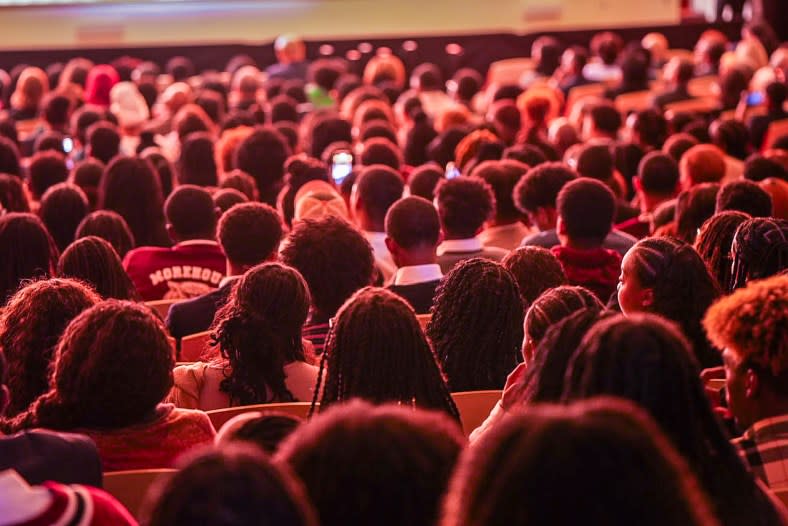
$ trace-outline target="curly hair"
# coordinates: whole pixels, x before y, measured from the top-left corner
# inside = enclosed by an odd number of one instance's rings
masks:
[[[501,264],[512,273],[516,280],[524,308],[528,308],[544,291],[567,284],[567,279],[562,266],[556,257],[550,250],[536,246],[525,246],[512,251],[502,260]]]
[[[80,280],[90,285],[102,298],[111,299],[138,301],[139,297],[133,283],[125,271],[117,253],[110,243],[103,239],[95,236],[87,236],[72,243],[61,255],[57,265],[57,276],[64,278],[70,278]]]
[[[49,391],[41,396],[12,422],[12,428],[44,427],[55,430],[86,429],[117,429],[140,423],[163,401],[173,385],[174,352],[168,340],[165,326],[150,309],[142,305],[118,300],[106,300],[84,311],[68,325],[57,346],[49,379]]]
[[[294,227],[287,239],[280,255],[283,263],[293,267],[300,272],[308,284],[312,299],[312,306],[317,317],[330,318],[356,290],[371,284],[375,265],[371,246],[363,236],[344,220],[331,216],[318,220],[306,219]]]
[[[521,359],[520,350],[523,338],[523,307],[514,276],[501,265],[482,258],[471,258],[457,264],[441,281],[436,289],[430,319],[426,330],[448,379],[452,391],[463,391],[502,388],[508,375]]]
[[[445,179],[439,182],[435,190],[435,197],[442,227],[448,236],[461,239],[473,237],[488,219],[492,217],[496,206],[494,194],[491,186],[480,177],[469,176],[452,179]]]
[[[51,187],[46,191],[41,199],[40,206],[38,213],[54,240],[59,250],[63,251],[74,240],[77,227],[90,211],[88,198],[78,186],[67,183],[60,183]]]
[[[742,223],[735,232],[731,247],[731,255],[733,262],[731,281],[728,288],[729,292],[742,287],[752,280],[762,279],[779,273],[788,267],[788,220],[773,218],[753,218]]]
[[[27,213],[10,213],[0,217],[0,271],[0,305],[4,304],[10,295],[15,292],[23,280],[48,277],[54,273],[58,256],[57,246],[44,225],[37,216]]]
[[[122,260],[129,251],[135,247],[135,243],[133,235],[124,218],[119,214],[115,212],[107,210],[101,210],[90,213],[86,216],[78,226],[74,238],[79,239],[88,236],[95,236],[104,239],[110,243]]]
[[[691,343],[696,357],[705,368],[721,364],[719,354],[710,347],[701,326],[701,320],[708,307],[720,296],[720,290],[702,259],[692,246],[678,240],[666,237],[656,237],[642,240],[632,247],[628,253],[622,266],[631,262],[633,271],[640,286],[653,290],[653,301],[648,310],[678,324],[684,335]]]
[[[526,343],[535,346],[540,342],[552,325],[581,309],[593,309],[600,311],[604,308],[597,296],[584,287],[564,285],[548,290],[538,297],[531,305],[526,314],[524,322],[524,334]]]
[[[745,360],[749,360],[769,370],[773,376],[778,376],[788,371],[788,335],[785,330],[788,325],[788,274],[783,274],[752,282],[714,303],[706,313],[703,323],[710,340],[720,349],[727,348]]]
[[[686,461],[711,499],[716,514],[724,525],[746,524],[775,525],[781,522],[774,508],[745,467],[712,410],[700,381],[698,363],[693,357],[688,342],[674,324],[650,313],[627,316],[616,316],[599,322],[586,334],[570,364],[566,378],[564,402],[601,396],[614,396],[634,401],[651,415]]]
[[[377,404],[392,402],[443,411],[458,420],[459,414],[451,398],[449,390],[437,359],[422,331],[414,311],[402,298],[384,289],[367,287],[352,296],[338,312],[329,334],[321,360],[313,407],[314,412],[321,386],[320,411],[334,404],[358,397]]]
[[[10,403],[5,413],[7,417],[12,417],[25,410],[39,396],[48,390],[48,372],[58,340],[70,321],[83,311],[100,301],[99,296],[89,288],[77,281],[65,279],[48,279],[29,283],[12,296],[0,316],[0,352],[6,356],[8,367],[8,386],[11,396]]]
[[[284,177],[284,165],[291,152],[286,139],[274,128],[270,126],[260,126],[255,129],[238,144],[234,151],[233,166],[253,176],[259,189],[261,201],[274,205]]]
[[[531,407],[508,416],[462,456],[445,499],[442,526],[472,526],[514,524],[538,524],[565,526],[583,523],[617,525],[637,524],[648,525],[675,524],[712,526],[717,524],[708,501],[688,466],[648,415],[630,402],[607,398],[576,403],[570,406],[546,405]],[[603,472],[606,478],[603,484],[600,478]]]
[[[731,280],[731,246],[735,232],[740,225],[750,218],[746,213],[735,211],[723,211],[716,214],[703,223],[695,240],[694,248],[706,264],[709,271],[716,281],[721,290],[726,292]]]
[[[676,228],[676,237],[688,243],[693,243],[697,235],[698,230],[704,222],[715,214],[716,200],[721,186],[716,183],[701,183],[681,192],[677,199],[674,213]]]
[[[232,290],[229,300],[216,314],[212,329],[212,346],[217,347],[225,361],[223,378],[219,389],[228,395],[231,405],[247,405],[278,401],[287,402],[295,400],[285,384],[284,366],[292,362],[305,360],[301,331],[306,320],[310,303],[309,292],[305,281],[297,271],[278,263],[266,263],[250,269]]]
[[[577,178],[578,174],[563,163],[554,162],[540,164],[530,169],[517,183],[513,192],[513,200],[518,209],[523,213],[534,212],[539,208],[555,207],[558,194],[565,184]]]

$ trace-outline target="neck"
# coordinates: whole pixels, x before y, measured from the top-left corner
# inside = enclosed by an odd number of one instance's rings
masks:
[[[645,194],[641,194],[639,200],[641,213],[651,213],[659,207],[663,203],[671,199],[671,196],[658,196]]]
[[[588,250],[597,249],[601,247],[601,242],[598,240],[576,239],[571,239],[566,236],[559,236],[559,240],[562,246],[573,249],[578,250]]]
[[[425,265],[437,263],[436,246],[423,246],[399,252],[395,258],[395,262],[398,267]]]

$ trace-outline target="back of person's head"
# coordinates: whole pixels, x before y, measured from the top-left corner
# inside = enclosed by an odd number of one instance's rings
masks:
[[[360,142],[364,143],[371,139],[376,138],[386,139],[393,145],[397,144],[397,135],[392,125],[387,121],[380,119],[376,119],[365,122],[361,127],[358,138]]]
[[[725,164],[723,156],[720,150],[716,146],[700,144],[687,150],[681,158],[680,165],[680,174],[682,186],[685,189],[701,183],[717,183],[721,181],[725,174]]]
[[[555,209],[558,193],[567,183],[577,178],[577,174],[564,163],[553,162],[555,163],[545,163],[530,169],[520,180],[514,188],[513,196],[515,204],[521,211],[531,217],[541,209]]]
[[[732,275],[728,290],[732,291],[742,287],[751,281],[766,278],[782,272],[788,267],[788,221],[774,218],[752,218],[742,223],[736,231],[731,245]]]
[[[447,417],[434,412],[414,411],[408,407],[386,406],[376,407],[360,402],[352,402],[331,409],[308,422],[286,440],[275,457],[275,461],[287,463],[304,483],[307,494],[316,508],[322,526],[339,526],[351,523],[360,524],[430,526],[438,519],[441,499],[465,441],[456,425]]]
[[[62,94],[52,93],[45,98],[43,104],[43,116],[45,121],[54,128],[59,129],[63,129],[68,125],[73,104],[73,101],[68,97]]]
[[[69,278],[79,280],[90,285],[104,299],[137,300],[138,296],[135,287],[123,268],[120,258],[115,250],[109,242],[96,236],[86,236],[75,241],[61,254],[57,267],[57,275],[62,278]]]
[[[775,81],[767,85],[766,92],[765,90],[768,107],[773,110],[778,110],[782,108],[785,101],[788,96],[788,88],[784,82]]]
[[[749,79],[748,73],[743,66],[737,65],[733,65],[720,72],[718,83],[720,104],[725,109],[731,109],[735,108],[741,96],[741,92],[748,89]]]
[[[71,171],[69,178],[70,182],[80,187],[87,197],[90,205],[91,210],[96,208],[98,197],[98,189],[105,166],[99,160],[92,158],[88,158],[78,163]]]
[[[32,158],[28,170],[28,185],[33,199],[40,200],[47,189],[56,184],[61,183],[66,181],[68,177],[68,168],[64,158],[61,154],[50,151],[36,153]]]
[[[86,147],[88,143],[87,136],[87,130],[94,124],[105,119],[103,111],[95,106],[86,105],[78,109],[72,114],[71,121],[71,128],[80,144]]]
[[[322,316],[331,317],[348,298],[357,290],[371,283],[374,270],[374,260],[371,246],[362,234],[345,221],[335,217],[330,216],[320,220],[305,220],[296,225],[289,235],[281,252],[282,262],[297,269],[303,276],[309,286],[313,308]]]
[[[336,115],[330,114],[325,116],[319,116],[315,115],[308,126],[305,134],[304,149],[309,155],[315,158],[321,158],[324,151],[330,144],[340,141],[353,142],[352,131],[352,127],[350,122]]]
[[[517,524],[526,516],[529,523],[568,526],[584,522],[622,526],[635,523],[655,526],[663,524],[717,525],[712,509],[689,467],[646,413],[630,403],[608,397],[567,406],[549,405],[532,407],[509,416],[465,452],[454,475],[444,505],[443,526],[478,526],[492,524]],[[606,473],[611,481],[599,485],[599,473]],[[651,474],[645,480],[643,470]]]
[[[602,310],[603,306],[598,298],[590,290],[577,286],[562,285],[547,290],[533,301],[526,314],[523,325],[524,331],[523,350],[529,353],[541,341],[550,327],[578,310],[590,308],[598,311]]]
[[[165,67],[166,73],[172,76],[174,82],[182,82],[195,74],[195,67],[193,63],[189,58],[182,56],[175,56],[167,60]]]
[[[5,173],[21,177],[20,153],[16,144],[10,139],[4,136],[0,135],[0,173]]]
[[[213,345],[218,348],[227,365],[219,390],[228,395],[231,405],[247,405],[271,402],[291,402],[296,400],[286,386],[284,366],[295,361],[303,362],[305,358],[301,334],[310,306],[310,296],[306,283],[297,271],[279,263],[269,262],[258,265],[247,271],[233,289],[226,304],[219,309],[213,322]]]
[[[459,262],[440,282],[435,292],[430,320],[426,330],[446,374],[451,391],[459,391],[502,388],[506,377],[520,360],[520,349],[523,337],[523,308],[515,277],[500,264],[479,257]]]
[[[214,240],[217,218],[216,210],[210,193],[202,187],[191,185],[181,185],[174,190],[164,204],[164,210],[170,236],[176,241],[182,241],[194,239],[201,239]]]
[[[611,230],[616,211],[616,202],[615,195],[603,182],[584,177],[568,182],[559,192],[556,201],[556,206],[558,214],[558,222],[557,231],[560,236],[566,236],[570,243],[578,243],[599,246]]]
[[[435,188],[439,182],[444,177],[444,173],[436,163],[425,163],[413,170],[408,179],[408,186],[410,195],[421,197],[431,202],[433,201]]]
[[[150,147],[143,150],[140,155],[140,158],[149,162],[160,184],[163,198],[167,197],[171,194],[173,187],[177,185],[177,174],[173,163],[160,151],[158,147]]]
[[[214,139],[206,132],[196,132],[189,135],[187,139],[182,143],[178,163],[178,182],[183,185],[214,186],[218,185],[217,176],[217,168],[214,155]]]
[[[366,287],[357,292],[339,309],[326,343],[315,393],[315,402],[319,401],[321,411],[332,405],[357,397],[376,404],[392,402],[441,411],[457,419],[458,415],[436,357],[419,324],[414,311],[405,300],[385,289]]]
[[[409,196],[396,201],[389,209],[385,218],[385,234],[390,238],[400,247],[406,250],[429,247],[435,248],[438,244],[440,239],[440,221],[436,210],[431,202],[421,197]]]
[[[729,210],[740,211],[748,214],[752,217],[770,217],[772,214],[772,200],[770,195],[756,183],[748,180],[738,180],[723,185],[717,195],[715,213]]]
[[[273,124],[281,122],[290,122],[297,123],[299,120],[299,116],[296,101],[285,95],[278,95],[270,100],[269,105],[270,119]]]
[[[441,180],[435,190],[435,196],[442,229],[447,238],[460,239],[473,238],[480,230],[486,221],[492,217],[495,209],[495,198],[491,186],[481,178],[473,176]]]
[[[432,63],[422,63],[415,67],[411,74],[410,83],[410,87],[422,91],[434,91],[443,89],[443,76],[439,67]]]
[[[4,262],[0,268],[0,301],[3,305],[10,295],[15,292],[23,280],[48,277],[54,273],[58,255],[58,250],[53,239],[42,222],[37,216],[27,213],[9,213],[0,217],[0,261]]]
[[[449,91],[455,93],[458,100],[466,102],[470,102],[479,91],[483,85],[484,81],[480,73],[474,69],[470,68],[460,68],[454,74],[449,82]]]
[[[717,195],[720,189],[720,185],[716,183],[701,183],[683,191],[677,197],[675,209],[675,237],[689,243],[693,243],[702,224],[715,213]]]
[[[438,136],[438,132],[434,128],[427,115],[420,106],[409,113],[415,123],[407,132],[402,151],[403,159],[404,163],[411,166],[419,166],[427,163],[430,159],[428,153],[428,148],[432,141]]]
[[[670,156],[674,161],[679,162],[684,154],[694,146],[700,144],[698,140],[692,135],[685,133],[675,133],[668,137],[664,143],[662,149],[662,151]]]
[[[106,300],[84,311],[69,324],[58,343],[51,372],[49,391],[37,399],[26,413],[19,416],[20,421],[43,427],[65,430],[78,428],[115,429],[143,423],[169,392],[173,383],[174,354],[163,324],[149,307],[129,302]]]
[[[600,58],[603,63],[607,65],[614,65],[623,47],[623,41],[620,36],[611,32],[602,32],[594,35],[590,43],[590,48],[592,53]]]
[[[139,246],[157,245],[163,243],[166,235],[164,228],[163,198],[160,181],[149,162],[145,160],[128,157],[116,157],[106,168],[99,189],[98,208],[117,212],[125,219],[133,235],[135,243]]]
[[[525,246],[512,251],[503,260],[501,264],[512,273],[515,278],[524,307],[528,308],[544,291],[567,284],[567,278],[559,261],[551,251],[542,247],[532,246]]]
[[[644,147],[648,147],[658,149],[662,148],[664,142],[667,136],[667,123],[664,116],[658,111],[652,109],[638,110],[627,118],[627,126],[632,132],[634,141]]]
[[[404,181],[397,171],[390,167],[377,164],[362,169],[354,186],[353,209],[362,210],[372,224],[382,227],[388,210],[391,205],[402,197],[404,189]]]
[[[776,160],[767,158],[759,154],[752,154],[745,162],[743,173],[743,178],[752,181],[758,182],[768,178],[776,178],[784,181],[788,181],[788,170]]]
[[[146,504],[146,524],[153,526],[184,526],[201,523],[211,524],[217,526],[231,526],[243,524],[257,524],[261,526],[314,526],[318,524],[314,510],[306,498],[302,487],[287,466],[275,464],[256,447],[246,444],[228,444],[221,448],[202,450],[183,457],[178,463],[179,471],[151,493]]]
[[[110,123],[101,121],[90,126],[87,130],[87,146],[89,155],[107,164],[119,154],[121,137],[116,127]]]
[[[78,226],[75,235],[76,240],[87,236],[95,236],[104,239],[109,242],[118,254],[121,259],[135,246],[134,238],[128,225],[122,216],[113,211],[103,210],[98,210],[87,215]]]
[[[240,191],[232,188],[226,188],[216,191],[212,196],[215,207],[219,210],[222,215],[228,210],[237,204],[249,202],[248,197]]]
[[[712,122],[709,128],[709,134],[713,144],[717,146],[728,155],[737,159],[743,160],[748,156],[749,152],[750,135],[747,127],[743,122],[733,119]]]
[[[12,417],[25,410],[39,396],[48,390],[49,369],[58,340],[71,320],[83,311],[101,300],[89,287],[77,281],[65,279],[47,279],[29,282],[13,295],[5,306],[0,317],[0,352],[6,356],[8,376],[5,382],[10,392],[10,403],[6,410],[6,417]]]
[[[502,156],[502,160],[506,160],[509,159],[521,162],[533,168],[543,163],[547,163],[547,158],[542,150],[536,146],[529,144],[516,144],[505,149]]]
[[[522,214],[515,205],[512,196],[517,183],[529,169],[528,165],[514,160],[505,160],[501,161],[483,161],[472,170],[472,175],[477,176],[486,181],[492,188],[495,198],[495,217],[498,222],[507,223],[519,221]]]
[[[230,263],[242,267],[250,267],[275,257],[278,247],[283,235],[283,227],[279,215],[271,206],[254,202],[235,205],[222,215],[219,221],[217,229],[217,239]]]
[[[614,159],[609,147],[605,144],[589,144],[581,147],[577,159],[577,163],[576,170],[581,177],[592,178],[601,181],[611,181],[615,168],[614,163]]]
[[[722,291],[727,291],[731,281],[731,247],[734,235],[739,225],[751,218],[748,214],[737,211],[720,211],[704,222],[699,231],[694,244],[695,249],[706,264],[710,272],[715,279],[717,284]]]
[[[274,454],[278,449],[280,444],[306,420],[303,418],[275,410],[265,410],[263,411],[253,411],[245,412],[230,419],[218,430],[215,439],[215,444],[219,447],[223,447],[228,444],[237,442],[254,444],[268,454]]]
[[[363,149],[360,156],[360,163],[362,166],[383,165],[387,166],[395,170],[399,170],[403,162],[402,155],[398,147],[386,138],[378,137],[370,139],[363,143]]]
[[[59,183],[49,188],[42,196],[38,213],[54,240],[59,250],[63,251],[74,240],[77,227],[90,211],[88,199],[78,186],[67,183]]]
[[[0,173],[0,208],[6,212],[29,212],[30,208],[22,180],[16,176],[3,173]]]
[[[669,154],[656,151],[652,151],[645,155],[641,160],[638,166],[638,172],[636,182],[636,187],[645,194],[648,195],[666,198],[673,196],[678,191],[679,175],[679,167],[677,162]]]
[[[622,262],[622,276],[618,291],[618,303],[623,313],[627,315],[637,312],[644,311],[660,315],[680,325],[685,336],[691,341],[698,360],[705,366],[718,363],[719,359],[709,347],[700,326],[700,321],[707,308],[719,295],[719,290],[707,267],[692,246],[672,238],[656,237],[641,240],[628,251]]]
[[[220,188],[228,188],[235,189],[241,192],[251,201],[257,201],[259,197],[259,193],[257,188],[257,184],[254,178],[245,172],[236,169],[224,175],[219,185]]]
[[[235,150],[234,161],[234,167],[251,175],[256,180],[261,200],[266,203],[273,204],[282,182],[285,162],[291,153],[286,140],[278,131],[271,127],[262,126],[257,128],[240,143]]]
[[[621,115],[612,103],[607,101],[601,101],[589,107],[587,117],[596,131],[611,137],[615,137],[623,124]]]

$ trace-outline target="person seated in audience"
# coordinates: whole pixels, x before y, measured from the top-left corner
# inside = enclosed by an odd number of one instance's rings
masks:
[[[257,448],[247,444],[230,444],[221,448],[205,449],[186,456],[178,462],[179,471],[149,494],[143,506],[142,517],[148,526],[168,526],[194,524],[226,524],[272,526],[318,526],[317,516],[300,483],[286,464],[274,462]]]
[[[562,92],[566,99],[572,88],[588,84],[592,81],[586,78],[583,71],[588,61],[588,55],[586,49],[580,46],[571,46],[564,51],[561,57],[560,65],[553,75],[551,79]]]
[[[347,402],[352,398],[361,398],[376,405],[391,402],[413,407],[440,411],[458,420],[459,415],[437,359],[411,307],[399,296],[384,289],[366,287],[353,295],[338,311],[321,359],[320,372],[315,390],[317,394],[313,401],[312,412],[325,410],[333,405]]]
[[[29,212],[30,210],[28,201],[23,182],[19,177],[4,173],[0,173],[0,206],[5,213],[12,212]]]
[[[432,203],[435,197],[434,192],[437,185],[444,177],[444,173],[436,163],[429,162],[419,166],[412,171],[407,182],[408,192],[410,196],[416,196],[421,197]]]
[[[683,154],[694,146],[699,144],[698,139],[687,133],[678,132],[669,136],[663,144],[662,152],[670,156],[676,163],[680,162]]]
[[[488,183],[493,191],[495,199],[495,210],[493,218],[487,222],[479,236],[484,246],[501,248],[508,251],[517,248],[524,237],[534,232],[523,223],[524,217],[514,204],[512,196],[515,185],[529,169],[528,165],[512,160],[502,160],[500,161],[485,161],[477,165],[472,171],[472,175],[479,177]]]
[[[55,274],[58,255],[58,251],[53,239],[39,218],[33,214],[25,213],[7,213],[0,217],[0,259],[3,263],[0,267],[0,306],[5,305],[8,300],[17,290],[24,280],[50,277]]]
[[[696,77],[718,76],[720,72],[720,62],[723,55],[726,51],[727,38],[720,34],[723,39],[705,39],[701,37],[697,43],[694,52],[695,70],[694,72]]]
[[[741,179],[744,168],[744,161],[750,153],[750,139],[749,132],[744,123],[734,119],[716,119],[709,127],[709,133],[712,143],[720,149],[723,153],[726,171],[723,181],[730,182]]]
[[[50,88],[47,75],[43,70],[37,67],[25,67],[21,72],[16,82],[14,92],[10,95],[9,116],[16,121],[25,121],[36,119],[39,115],[41,108],[41,102],[48,93]]]
[[[640,215],[616,225],[616,229],[641,239],[651,234],[654,229],[653,224],[653,215],[660,206],[676,198],[679,187],[679,165],[670,155],[657,151],[647,153],[638,166],[638,173],[632,181],[640,211]]]
[[[46,191],[51,187],[57,184],[67,181],[69,173],[65,159],[61,154],[50,151],[39,152],[30,158],[30,163],[28,167],[28,172],[27,187],[30,193],[30,197],[32,201],[31,206],[32,210],[37,212],[41,199]]]
[[[590,43],[590,47],[593,58],[583,69],[583,75],[589,80],[593,82],[609,82],[619,80],[621,76],[621,69],[617,64],[617,59],[623,47],[623,41],[621,37],[611,32],[605,32],[594,35]]]
[[[621,115],[611,102],[600,100],[592,105],[584,115],[580,124],[581,135],[584,141],[588,141],[594,139],[598,139],[612,141],[617,141],[619,131],[622,125],[622,120]]]
[[[115,249],[105,240],[95,236],[86,236],[74,242],[62,253],[57,265],[57,275],[62,278],[68,278],[78,280],[89,285],[104,299],[138,300],[139,296],[133,284],[123,268],[122,263]]]
[[[267,67],[265,71],[270,79],[276,79],[289,80],[293,79],[306,80],[309,64],[306,58],[306,47],[304,42],[299,36],[292,34],[282,34],[274,41],[274,50],[278,63]]]
[[[749,70],[744,66],[734,64],[729,66],[723,71],[721,71],[717,83],[717,90],[715,90],[718,99],[717,106],[717,111],[720,112],[735,110],[742,98],[742,93],[748,89],[749,85]]]
[[[120,153],[121,136],[116,126],[108,122],[99,121],[89,127],[86,133],[87,140],[86,147],[86,154],[88,158],[94,158],[100,161],[106,165]]]
[[[115,212],[107,210],[98,210],[87,215],[78,226],[75,235],[76,240],[89,236],[96,236],[109,242],[122,260],[125,256],[134,246],[134,240],[133,235],[123,217]]]
[[[74,319],[66,329],[56,349],[51,372],[49,391],[42,395],[23,413],[10,422],[11,428],[16,430],[40,427],[56,430],[81,432],[93,439],[99,450],[104,471],[171,467],[179,454],[195,446],[212,443],[215,432],[209,418],[203,412],[180,409],[162,402],[172,387],[174,358],[164,326],[148,308],[128,302],[107,300],[88,309]]]
[[[675,325],[653,314],[638,314],[629,317],[615,316],[596,323],[585,336],[570,363],[565,379],[563,402],[571,402],[601,396],[614,396],[635,402],[651,416],[698,478],[699,485],[709,497],[716,515],[723,524],[747,524],[776,525],[782,523],[782,518],[770,499],[756,482],[754,476],[745,468],[725,431],[714,414],[701,384],[697,362],[693,357],[690,345]]]
[[[680,185],[682,190],[686,190],[695,185],[703,183],[719,183],[725,175],[726,168],[722,152],[715,146],[704,144],[699,144],[686,151],[682,156],[679,164],[680,180]]]
[[[765,278],[782,273],[788,266],[788,220],[769,218],[752,218],[742,223],[736,230],[731,246],[730,256],[732,261],[731,280],[726,290],[731,292],[746,285],[751,281]]]
[[[182,143],[180,153],[177,163],[178,185],[184,185],[189,184],[204,187],[214,187],[218,185],[217,172],[214,153],[214,138],[207,132],[192,132]]]
[[[496,247],[485,247],[479,236],[485,222],[491,218],[495,209],[495,199],[491,186],[478,176],[464,176],[453,179],[442,180],[435,189],[435,199],[444,240],[438,247],[438,263],[441,267],[442,272],[447,273],[458,263],[467,259],[478,257],[499,261],[507,254],[507,250]]]
[[[273,455],[278,449],[280,444],[301,425],[306,419],[276,410],[264,410],[262,411],[250,411],[242,413],[228,420],[217,432],[215,440],[215,445],[220,448],[237,442],[254,444],[267,453]]]
[[[640,312],[647,312],[659,315],[679,325],[684,335],[692,345],[695,357],[704,368],[720,365],[719,355],[710,345],[701,327],[701,320],[707,309],[720,294],[717,284],[699,255],[690,245],[672,238],[654,237],[639,241],[625,256],[622,262],[618,286],[617,301],[621,312],[628,316]]]
[[[487,112],[486,119],[492,126],[495,133],[507,147],[511,146],[516,143],[518,137],[520,136],[522,127],[522,118],[520,110],[515,103],[509,100],[501,100],[494,103],[490,106]]]
[[[167,221],[167,232],[175,244],[172,248],[152,247],[139,247],[129,252],[124,259],[124,267],[135,285],[143,300],[180,299],[198,296],[218,287],[226,270],[226,259],[215,239],[216,235],[217,213],[209,192],[202,188],[192,185],[183,185],[175,189],[165,203],[164,210]]]
[[[239,143],[234,151],[233,161],[234,167],[252,176],[256,180],[260,201],[275,206],[277,196],[283,185],[285,163],[292,153],[284,136],[271,126],[258,126]]]
[[[716,197],[715,213],[731,210],[743,212],[752,217],[771,217],[773,209],[771,196],[757,184],[748,180],[739,180],[725,184],[721,187]]]
[[[611,230],[616,209],[615,197],[610,189],[601,182],[588,178],[580,178],[566,184],[559,193],[556,200],[558,216],[556,230],[560,244],[551,249],[563,267],[569,284],[586,287],[597,295],[604,303],[615,290],[622,257],[615,251],[603,247],[603,242]]]
[[[667,89],[653,96],[653,105],[660,109],[664,110],[666,105],[673,103],[692,99],[694,97],[688,93],[688,84],[694,75],[694,65],[688,60],[678,57],[674,57],[665,65],[663,74]]]
[[[484,80],[479,72],[471,68],[459,68],[447,83],[447,94],[456,102],[461,104],[470,109],[472,108],[472,102],[474,98],[480,91],[484,83]]]
[[[641,47],[647,51],[651,57],[650,66],[650,78],[655,78],[657,71],[663,68],[668,61],[666,57],[669,47],[669,43],[664,34],[657,32],[651,32],[644,35],[640,42]]]
[[[47,190],[42,197],[38,213],[53,238],[59,251],[63,251],[74,241],[76,229],[80,223],[89,212],[89,203],[85,194],[78,186],[68,183],[58,183]]]
[[[272,262],[259,265],[246,272],[233,289],[226,304],[219,309],[212,326],[213,344],[220,356],[212,360],[206,355],[206,361],[177,367],[174,372],[174,387],[169,399],[179,407],[210,410],[240,405],[249,405],[273,402],[312,401],[317,375],[317,367],[308,364],[301,335],[310,304],[308,289],[302,277],[294,269]]]
[[[723,293],[727,292],[731,279],[731,247],[734,235],[739,226],[750,218],[748,214],[736,211],[718,211],[701,226],[694,244],[695,249],[703,260],[714,278],[719,288]]]
[[[123,506],[109,494],[95,487],[76,485],[71,486],[51,481],[47,481],[40,485],[31,485],[12,469],[0,471],[0,507],[3,511],[3,526],[43,525],[52,526],[63,524],[76,524],[94,526],[110,525],[125,526],[137,526],[137,522]]]
[[[511,251],[500,263],[513,274],[518,285],[518,289],[524,308],[527,309],[544,291],[567,284],[566,276],[560,263],[552,252],[542,247],[532,246],[524,246]]]
[[[376,265],[382,276],[385,283],[396,273],[397,267],[386,244],[385,222],[386,214],[393,203],[402,198],[405,184],[399,173],[393,168],[379,164],[375,164],[362,169],[353,187],[351,198],[351,207],[356,225],[371,245],[375,256]]]
[[[568,526],[584,523],[622,526],[636,523],[645,525],[680,524],[697,526],[717,524],[715,510],[699,487],[694,473],[647,413],[633,404],[611,398],[601,398],[568,406],[548,405],[531,407],[508,417],[463,453],[445,499],[442,526],[460,526],[472,524],[519,524],[526,516],[529,523]],[[603,472],[606,482],[600,485],[599,478]],[[513,491],[526,486],[529,491]]]
[[[226,266],[226,277],[221,280],[217,289],[197,297],[171,305],[166,318],[166,324],[170,335],[179,340],[185,336],[208,330],[218,309],[225,304],[234,285],[246,271],[263,262],[275,260],[283,232],[281,220],[274,209],[262,203],[244,203],[233,207],[220,218],[217,229],[217,238],[227,261]]]
[[[398,268],[391,283],[386,288],[405,299],[418,314],[429,314],[435,290],[443,275],[437,261],[437,248],[441,241],[440,223],[438,215],[432,203],[421,197],[410,196],[401,199],[393,204],[386,215],[385,225],[386,233],[386,245],[395,263]]]
[[[437,65],[430,63],[422,63],[415,67],[411,73],[410,82],[410,87],[417,93],[422,104],[422,108],[429,117],[434,119],[444,111],[449,108],[455,107],[456,103],[452,100],[450,96],[443,91],[444,87],[443,76]]]
[[[612,87],[605,90],[604,94],[605,98],[614,99],[623,94],[649,90],[648,80],[649,64],[648,54],[640,47],[633,49],[624,51],[619,60],[621,74],[619,82]]]
[[[502,388],[507,375],[521,360],[520,350],[523,337],[523,308],[514,276],[500,264],[481,258],[473,258],[459,263],[446,275],[438,286],[426,331],[445,372],[449,386],[453,392]]]
[[[329,321],[348,298],[356,291],[372,283],[375,267],[372,249],[365,237],[344,220],[333,216],[317,220],[306,219],[296,225],[285,240],[280,255],[281,262],[298,270],[307,282],[311,298],[310,312],[302,336],[313,344],[316,354],[322,354],[329,328]]]
[[[752,282],[712,305],[707,312],[703,322],[709,338],[722,352],[725,373],[727,405],[740,427],[745,430],[744,434],[733,442],[743,459],[758,478],[772,488],[785,486],[788,461],[784,439],[784,428],[788,413],[788,396],[785,379],[788,366],[785,361],[788,349],[788,274]]]
[[[243,193],[238,190],[230,188],[227,188],[216,191],[212,196],[214,204],[220,213],[220,217],[235,205],[249,202],[249,199]]]
[[[439,519],[441,502],[457,460],[466,441],[456,424],[444,415],[392,405],[377,407],[358,401],[331,408],[303,425],[284,442],[274,457],[274,463],[289,465],[305,486],[307,496],[315,506],[321,526],[340,526],[352,523],[359,524],[433,526]]]
[[[593,141],[583,145],[579,145],[570,150],[577,149],[576,170],[580,176],[595,179],[602,182],[612,190],[616,198],[616,215],[614,219],[615,223],[622,222],[636,216],[638,212],[636,208],[630,205],[624,198],[630,193],[627,183],[616,169],[614,157],[610,145]]]
[[[783,82],[776,81],[771,83],[766,87],[765,96],[765,103],[767,111],[767,115],[758,115],[754,116],[749,120],[748,125],[752,143],[755,149],[761,149],[769,126],[773,122],[788,119],[788,113],[784,109],[784,104],[788,95],[788,86]]]
[[[527,89],[535,84],[551,78],[560,65],[563,48],[561,44],[555,37],[545,35],[536,38],[532,44],[530,56],[534,63],[533,69],[525,71],[520,77],[518,83],[521,87]]]

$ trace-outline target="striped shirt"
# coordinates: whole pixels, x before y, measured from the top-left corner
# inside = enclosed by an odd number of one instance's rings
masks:
[[[755,476],[772,488],[788,486],[788,415],[759,420],[753,425],[739,438],[733,441],[741,456],[750,467]]]
[[[318,316],[315,316],[314,313],[310,313],[309,318],[302,330],[302,337],[313,344],[314,352],[315,356],[320,356],[323,352],[326,340],[330,327],[329,319],[324,321]]]

